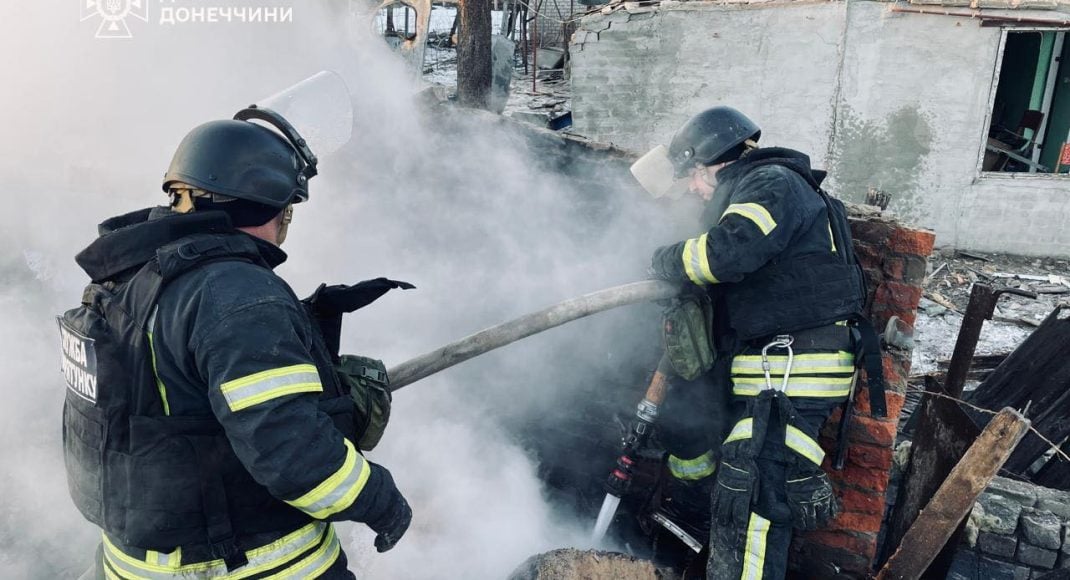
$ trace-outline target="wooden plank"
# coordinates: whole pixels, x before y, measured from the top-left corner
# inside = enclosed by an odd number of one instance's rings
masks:
[[[1014,409],[1004,408],[988,425],[952,471],[907,532],[896,551],[876,576],[876,580],[916,580],[922,575],[972,508],[977,498],[1007,460],[1029,428],[1029,421]]]
[[[898,545],[918,516],[922,509],[945,480],[973,442],[977,439],[980,430],[955,401],[926,393],[911,418],[916,427],[913,432],[911,457],[901,484],[887,530],[881,562],[886,559],[890,551]],[[939,377],[927,376],[926,381],[926,391],[942,392]],[[950,566],[950,557],[936,561],[932,567],[946,571]]]

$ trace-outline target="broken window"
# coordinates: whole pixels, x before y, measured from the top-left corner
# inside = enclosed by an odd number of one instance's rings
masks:
[[[998,79],[982,166],[984,172],[1068,173],[1070,169],[1070,65],[1061,66],[1070,55],[1070,43],[1064,42],[1065,30],[1035,30],[1027,31],[1009,30],[1005,33],[1004,46],[998,70]]]

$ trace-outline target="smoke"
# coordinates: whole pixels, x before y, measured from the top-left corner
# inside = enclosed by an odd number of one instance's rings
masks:
[[[557,173],[552,149],[534,149],[525,133],[484,115],[445,112],[419,105],[413,75],[369,33],[370,27],[342,2],[292,2],[293,23],[159,23],[162,6],[208,6],[200,0],[149,3],[149,22],[127,18],[133,39],[94,39],[99,19],[79,22],[78,0],[3,4],[0,17],[10,28],[0,39],[4,139],[0,140],[0,181],[6,188],[5,225],[0,236],[0,364],[8,381],[0,422],[0,576],[15,578],[73,577],[87,566],[99,535],[73,508],[66,492],[59,432],[62,387],[53,315],[76,304],[85,280],[71,259],[106,217],[165,201],[158,184],[175,146],[189,129],[206,120],[229,117],[239,108],[325,68],[342,74],[355,98],[354,139],[345,149],[322,160],[309,203],[298,206],[286,247],[291,259],[278,270],[302,296],[321,283],[349,283],[382,275],[415,283],[417,290],[395,292],[347,318],[342,349],[384,359],[390,366],[498,322],[602,287],[641,279],[652,248],[681,236],[663,224],[684,223],[694,207],[665,208],[646,201],[621,171],[591,166]],[[352,569],[367,578],[501,578],[528,556],[553,547],[582,544],[588,524],[585,506],[545,485],[567,464],[587,465],[593,458],[569,455],[587,408],[610,399],[632,408],[641,391],[637,373],[653,364],[651,307],[594,317],[526,340],[397,392],[392,424],[370,459],[389,468],[416,512],[413,528],[393,552],[375,555],[365,526],[343,526]],[[589,430],[612,448],[615,426],[598,424]]]

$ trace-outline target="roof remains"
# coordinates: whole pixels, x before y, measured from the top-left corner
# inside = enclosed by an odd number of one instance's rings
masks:
[[[968,8],[978,10],[988,9],[1005,10],[1055,10],[1070,12],[1070,0],[909,0],[909,4],[924,6],[937,6],[963,8]]]

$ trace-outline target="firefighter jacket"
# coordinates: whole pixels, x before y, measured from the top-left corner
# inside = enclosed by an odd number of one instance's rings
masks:
[[[81,513],[104,530],[104,555],[109,578],[223,577],[237,568],[242,578],[274,573],[313,578],[340,558],[340,546],[329,520],[373,521],[389,508],[394,485],[388,472],[366,460],[355,447],[353,403],[340,387],[321,339],[291,288],[271,270],[287,258],[279,248],[231,228],[221,211],[179,215],[157,209],[136,212],[104,222],[100,237],[76,258],[93,281],[83,297],[83,306],[60,316],[68,388],[63,420],[66,463],[70,492]]]
[[[708,231],[695,238],[659,249],[655,254],[654,267],[663,276],[701,286],[718,287],[723,291],[730,325],[743,341],[830,324],[860,315],[864,299],[864,280],[849,248],[837,247],[836,239],[851,240],[842,203],[818,191],[823,172],[812,172],[807,155],[788,149],[768,148],[754,151],[717,172],[718,186],[708,210],[717,212]]]

